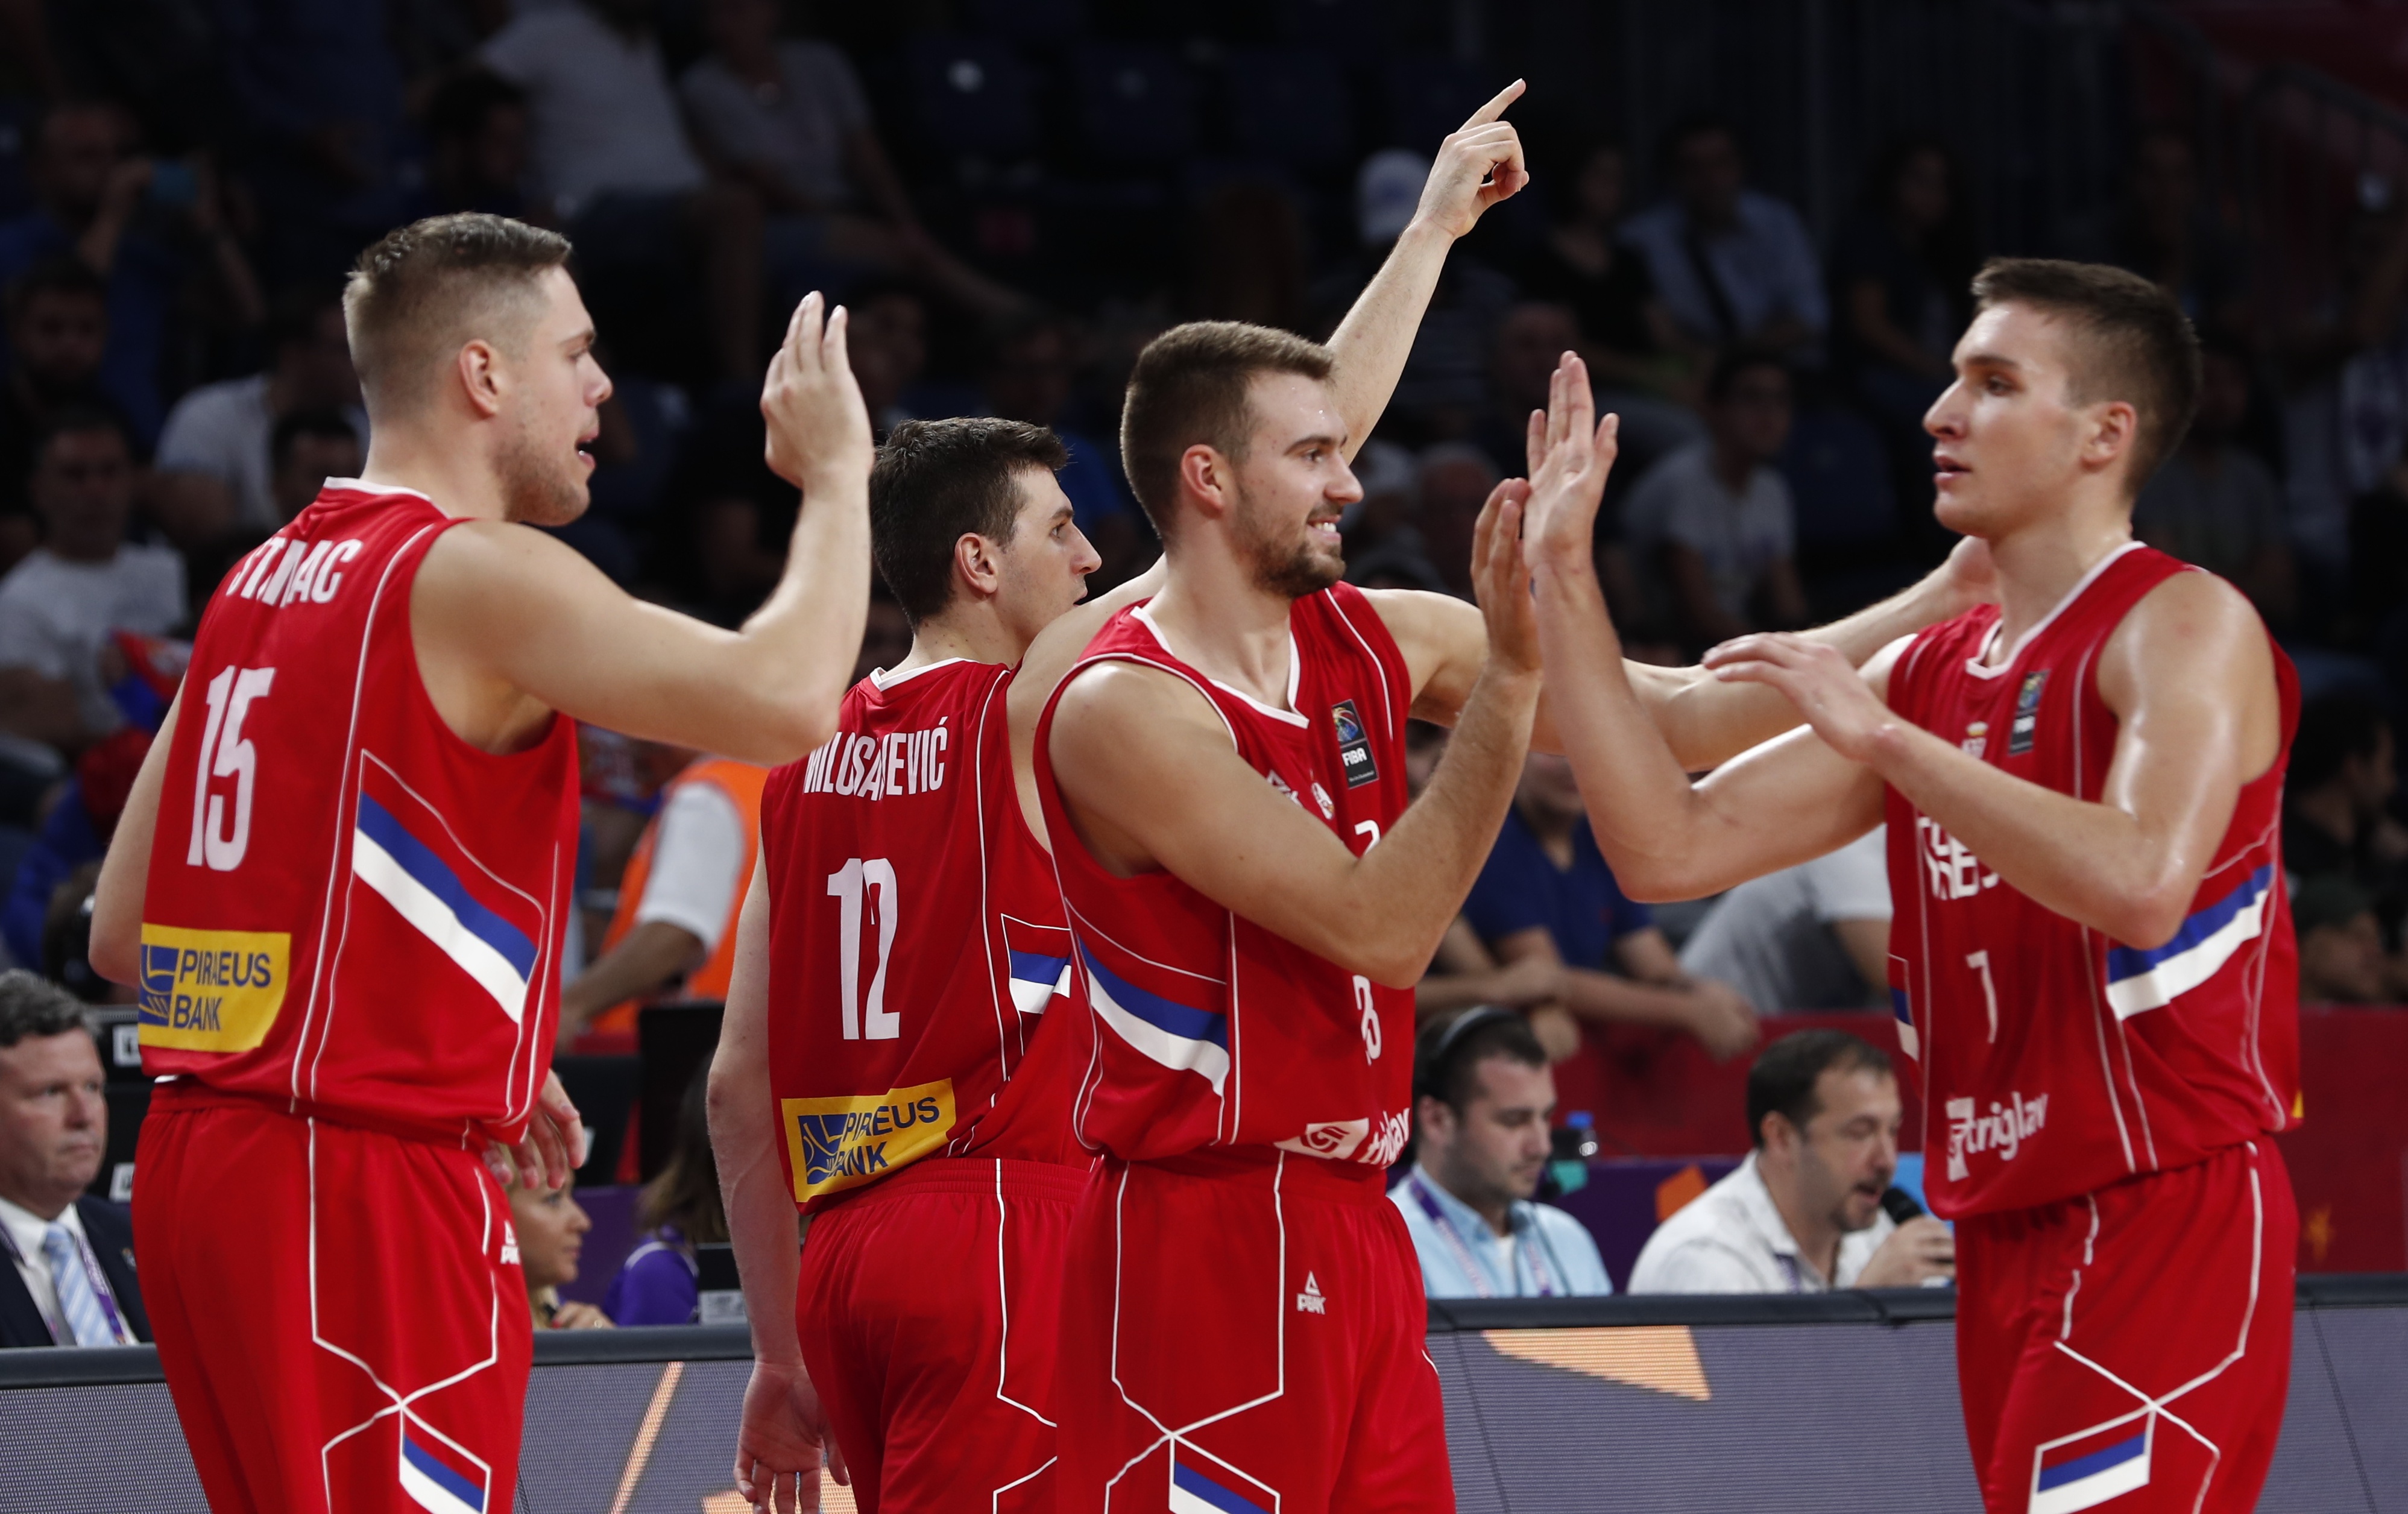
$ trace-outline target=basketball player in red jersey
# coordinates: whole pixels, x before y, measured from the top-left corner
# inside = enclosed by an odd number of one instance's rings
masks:
[[[2290,1363],[2296,1210],[2271,1134],[2297,1118],[2296,960],[2278,850],[2280,787],[2297,708],[2296,679],[2245,599],[2229,585],[2132,541],[2131,499],[2187,426],[2198,385],[2197,341],[2171,296],[2134,275],[2094,265],[2022,260],[1992,263],[1973,283],[1979,313],[1956,350],[1956,381],[1930,408],[1941,521],[1989,541],[2002,598],[1892,646],[1859,673],[1814,647],[1783,636],[1745,637],[1713,657],[1722,677],[1778,688],[1811,722],[1691,785],[1631,697],[1587,558],[1590,514],[1534,499],[1528,538],[1553,702],[1606,857],[1639,897],[1690,898],[1829,850],[1886,819],[1893,895],[1892,986],[1902,1049],[1922,1066],[1930,1206],[1956,1224],[1959,1375],[1974,1464],[1991,1514],[2253,1509],[2276,1442]],[[1589,450],[1586,377],[1569,357],[1555,385],[1577,402],[1540,443],[1548,452]]]
[[[556,1186],[567,1178],[577,1117],[548,1073],[578,828],[574,719],[768,764],[803,752],[827,735],[865,616],[868,421],[845,361],[842,312],[824,321],[816,296],[798,310],[763,393],[770,464],[804,493],[785,578],[741,632],[721,631],[628,598],[575,553],[526,525],[565,523],[583,509],[597,407],[609,393],[560,236],[498,218],[460,215],[405,227],[365,253],[346,294],[347,324],[375,432],[365,479],[341,480],[228,575],[202,619],[187,682],[196,707],[171,709],[117,831],[100,885],[92,954],[99,969],[139,989],[146,1070],[160,1078],[139,1151],[139,1257],[166,1376],[206,1493],[216,1510],[412,1509],[499,1514],[510,1506],[531,1339],[508,1207],[482,1157],[497,1142]]]

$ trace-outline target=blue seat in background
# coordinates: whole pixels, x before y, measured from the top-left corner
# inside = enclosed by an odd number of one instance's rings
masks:
[[[1197,136],[1194,83],[1179,55],[1167,47],[1140,43],[1090,43],[1074,50],[1071,73],[1083,150],[1100,163],[1128,167],[1154,167],[1175,162],[1194,150]]]
[[[1236,50],[1229,55],[1226,71],[1232,143],[1247,158],[1304,170],[1327,169],[1352,160],[1352,106],[1345,75],[1337,57],[1316,49],[1253,48]]]
[[[907,67],[913,110],[919,130],[936,152],[949,159],[1018,160],[1031,154],[1038,147],[1038,121],[1028,71],[1010,44],[991,36],[934,34],[914,37],[909,47]]]

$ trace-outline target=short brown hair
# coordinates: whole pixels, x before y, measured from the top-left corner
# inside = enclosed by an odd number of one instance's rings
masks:
[[[348,280],[342,300],[352,357],[369,409],[394,413],[413,407],[426,379],[467,340],[506,336],[510,319],[523,312],[543,273],[565,264],[572,249],[559,234],[484,212],[428,218],[394,231],[362,253]]]
[[[1157,535],[1168,542],[1175,529],[1180,460],[1188,448],[1202,443],[1241,461],[1251,438],[1250,384],[1258,373],[1287,373],[1326,381],[1335,364],[1327,348],[1284,331],[1235,321],[1199,321],[1177,326],[1153,340],[1140,354],[1128,383],[1121,429],[1124,468]]]
[[[1038,425],[990,418],[906,421],[897,425],[873,463],[869,489],[872,556],[877,567],[914,627],[943,611],[952,599],[954,547],[964,534],[976,534],[1007,545],[1012,537],[1019,504],[1014,476],[1028,469],[1059,470],[1070,461],[1065,446],[1053,432]]]
[[[2068,398],[2080,405],[2118,398],[2133,405],[2138,422],[2126,485],[2134,495],[2179,444],[2196,412],[2202,367],[2198,336],[2174,297],[2160,286],[2134,273],[2109,265],[2047,259],[1992,258],[1972,280],[1971,292],[1979,308],[2019,303],[2067,321],[2081,347],[2071,366]]]

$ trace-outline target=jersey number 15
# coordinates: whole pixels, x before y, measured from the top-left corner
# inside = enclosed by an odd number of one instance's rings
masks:
[[[208,683],[206,725],[196,762],[192,827],[186,864],[229,872],[239,866],[246,855],[253,811],[257,759],[254,744],[241,734],[251,703],[269,694],[276,669],[227,667]],[[210,793],[213,779],[234,778],[229,827],[226,794]]]

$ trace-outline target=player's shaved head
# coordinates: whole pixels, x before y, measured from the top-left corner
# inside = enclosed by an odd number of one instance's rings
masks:
[[[1999,258],[1985,264],[1971,286],[1979,308],[2019,304],[2057,320],[2069,335],[2067,402],[2076,407],[2118,400],[2133,406],[2137,422],[2125,487],[2135,494],[2180,442],[2192,421],[2203,379],[2198,336],[2171,292],[2139,275],[2113,266],[2048,259]]]
[[[543,276],[566,263],[571,244],[555,233],[492,214],[466,213],[430,218],[394,231],[360,255],[342,299],[350,346],[367,409],[374,420],[408,415],[425,403],[465,343],[480,339],[508,353],[521,352],[545,308]]]
[[[1334,369],[1333,356],[1326,347],[1282,330],[1232,321],[1197,321],[1177,326],[1154,339],[1140,352],[1128,384],[1122,424],[1122,450],[1127,478],[1158,535],[1168,543],[1175,533],[1181,459],[1190,447],[1207,444],[1234,461],[1243,461],[1256,422],[1249,401],[1252,383],[1259,374],[1291,374],[1325,382]]]
[[[1027,470],[1058,471],[1070,461],[1062,440],[1045,427],[990,417],[901,422],[879,450],[868,483],[872,556],[877,568],[914,627],[943,612],[953,596],[955,548],[963,535],[975,534],[1010,549],[1021,503],[1016,476]]]

